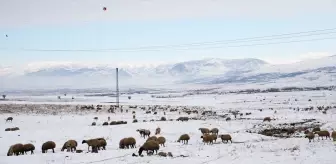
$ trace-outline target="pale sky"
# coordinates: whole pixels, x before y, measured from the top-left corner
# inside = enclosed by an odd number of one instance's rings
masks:
[[[89,64],[128,64],[132,65],[145,64],[156,64],[208,58],[258,58],[275,64],[290,63],[309,58],[316,58],[336,54],[335,44],[336,39],[336,0],[284,0],[280,1],[260,0],[249,1],[237,0],[233,1],[229,0],[28,0],[0,0],[0,73],[7,72],[11,70],[22,71],[28,66],[52,63],[73,62]],[[89,52],[75,51],[28,51],[23,49],[55,50],[98,49],[116,49],[170,45],[175,45],[202,42],[225,41],[246,38],[318,30],[335,28],[335,29],[315,35],[273,40],[264,40],[256,42],[239,42],[217,45],[204,48],[195,46],[190,47],[186,50],[179,50],[167,48],[158,50],[110,51],[93,51]],[[276,42],[291,42],[282,44],[268,44]],[[241,46],[241,45],[265,44],[258,46]],[[103,6],[107,6],[107,11],[102,10]]]

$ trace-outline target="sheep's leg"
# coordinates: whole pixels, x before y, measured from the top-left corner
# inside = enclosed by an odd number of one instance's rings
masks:
[[[54,149],[52,149],[53,153],[55,153]]]

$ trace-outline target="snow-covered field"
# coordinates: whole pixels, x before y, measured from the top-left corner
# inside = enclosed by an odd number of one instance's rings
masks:
[[[153,98],[149,95],[134,94],[129,101],[126,95],[121,97],[121,104],[125,106],[123,114],[118,110],[114,115],[106,112],[110,102],[115,100],[110,97],[86,97],[76,95],[76,100],[71,100],[71,94],[59,101],[56,96],[43,97],[39,96],[22,96],[12,97],[7,101],[0,101],[0,129],[0,164],[14,164],[18,163],[37,164],[64,164],[114,163],[123,164],[138,164],[142,163],[157,164],[173,163],[198,164],[232,163],[237,164],[256,163],[317,164],[335,164],[336,144],[331,140],[319,140],[315,137],[315,142],[309,143],[302,132],[298,131],[289,138],[279,138],[272,136],[266,136],[256,133],[248,133],[248,131],[280,126],[278,124],[299,122],[305,119],[314,119],[322,125],[320,129],[336,130],[336,108],[330,108],[325,115],[316,109],[316,106],[336,106],[336,91],[315,91],[313,92],[291,92],[248,94],[206,95],[199,95],[176,98]],[[174,157],[147,156],[145,152],[144,157],[132,157],[132,153],[137,154],[139,148],[145,141],[136,130],[140,128],[149,129],[153,135],[157,127],[161,127],[161,135],[167,139],[166,147],[160,147],[159,151],[172,152]],[[202,116],[200,111],[198,115],[167,111],[165,116],[162,109],[157,109],[158,115],[147,114],[141,109],[129,109],[129,113],[125,112],[129,105],[140,105],[151,106],[156,105],[170,105],[174,108],[181,105],[185,105],[192,110],[197,108],[192,106],[201,106],[208,110],[216,111],[217,116]],[[201,137],[200,127],[219,129],[219,134],[228,134],[232,136],[233,143],[222,143],[219,138],[214,145],[203,145]],[[36,148],[34,155],[6,156],[9,146],[17,143],[33,143]],[[107,150],[103,150],[98,153],[87,153],[87,145],[82,143],[83,139],[97,138],[104,137],[107,141]],[[79,144],[77,148],[85,151],[83,153],[60,152],[63,143],[70,139],[75,139]],[[77,104],[101,104],[106,105],[102,111],[81,112],[75,109]],[[133,136],[137,141],[137,149],[119,149],[119,143],[120,139]],[[55,153],[41,154],[41,145],[47,141],[54,141],[56,145]],[[185,133],[192,137],[187,146],[176,142],[180,135]],[[112,121],[125,120],[128,124],[103,126],[103,122],[107,121],[109,115]],[[186,122],[175,121],[180,116],[203,118],[203,120],[190,120]],[[235,118],[228,110],[239,110],[243,115]],[[20,131],[5,132],[4,128],[19,127]],[[174,121],[158,121],[150,122],[151,119],[158,120],[163,116]],[[132,111],[135,111],[138,123],[132,123]],[[232,121],[227,121],[218,115],[228,114]],[[13,123],[5,122],[5,119],[10,116],[14,117]],[[263,118],[268,116],[274,119],[270,122],[263,122]],[[97,126],[91,126],[94,117],[98,117]],[[313,110],[306,111],[301,109],[313,106]],[[299,111],[292,109],[300,107]],[[246,115],[249,111],[252,115]],[[307,127],[311,123],[306,123]]]

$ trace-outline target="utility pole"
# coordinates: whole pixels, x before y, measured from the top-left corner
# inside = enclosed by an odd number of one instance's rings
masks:
[[[119,84],[118,79],[118,68],[116,68],[116,106],[119,107],[119,85],[118,82]]]

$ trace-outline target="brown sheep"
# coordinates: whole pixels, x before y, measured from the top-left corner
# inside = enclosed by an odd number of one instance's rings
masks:
[[[92,122],[91,126],[96,126],[96,122]]]
[[[226,142],[227,144],[229,140],[230,141],[231,141],[232,144],[232,139],[231,135],[227,134],[223,134],[225,135],[219,135],[219,136],[222,140],[223,144],[225,140]]]
[[[171,152],[169,152],[166,154],[170,157],[174,157],[173,156]]]
[[[23,144],[19,143],[17,144],[11,145],[7,153],[7,156],[12,156],[13,154],[17,156],[24,153],[24,149]]]
[[[182,143],[187,144],[188,144],[189,139],[190,141],[190,136],[188,134],[185,134],[181,135],[177,141],[178,142],[182,141]]]
[[[147,151],[147,155],[149,151],[153,151],[153,152],[155,151],[157,155],[157,153],[160,147],[158,143],[155,141],[150,140],[150,141],[144,143],[139,149],[138,154],[141,155],[144,150]]]
[[[99,143],[98,139],[91,139],[87,140],[84,140],[83,139],[82,144],[87,143],[88,147],[88,151],[89,151],[89,147],[93,148],[92,149],[92,151],[97,151],[100,143]]]
[[[162,129],[158,127],[157,129],[156,127],[155,134],[156,135],[160,134],[161,130]]]
[[[156,141],[157,141],[157,137],[156,136],[153,136],[149,137],[146,141],[146,142],[151,140]]]
[[[206,134],[210,133],[210,130],[207,128],[199,128],[199,130],[200,130],[202,134]]]
[[[333,139],[333,141],[336,141],[336,131],[333,131],[331,135]]]
[[[323,137],[326,137],[326,140],[328,137],[331,141],[330,134],[328,131],[317,131],[313,134],[318,134],[318,139],[321,137],[323,141]]]
[[[213,144],[213,140],[214,140],[213,136],[206,134],[205,134],[202,136],[200,137],[203,138],[203,142],[205,145],[205,143],[209,144]]]
[[[13,117],[8,117],[6,120],[6,122],[10,121],[11,123],[13,119]]]
[[[315,134],[312,132],[308,132],[305,137],[306,138],[310,139],[309,140],[310,143],[312,139],[314,142]]]
[[[157,141],[159,144],[160,145],[165,147],[165,143],[166,141],[165,137],[161,137],[163,136],[159,137],[158,136]]]
[[[32,155],[33,153],[34,155],[35,146],[34,145],[29,143],[30,144],[25,144],[24,143],[23,148],[26,155],[28,151],[30,151]]]
[[[267,121],[270,122],[271,120],[271,118],[269,117],[265,117],[263,120],[263,122]]]
[[[11,131],[11,128],[6,128],[5,131]]]
[[[219,129],[218,128],[214,128],[210,130],[210,133],[218,135]]]
[[[70,150],[71,152],[76,151],[76,148],[78,145],[77,141],[73,140],[69,140],[65,142],[61,150],[62,151],[64,151],[66,148],[68,153]]]
[[[55,150],[56,145],[55,142],[52,141],[49,141],[45,142],[42,146],[42,153],[47,153],[47,150],[52,149],[53,153],[55,153],[54,148]]]

